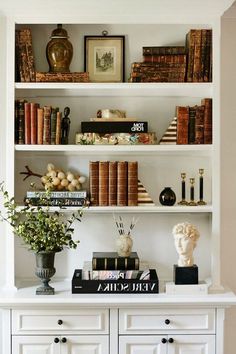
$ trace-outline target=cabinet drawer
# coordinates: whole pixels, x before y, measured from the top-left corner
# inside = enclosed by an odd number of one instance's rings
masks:
[[[121,309],[119,312],[119,334],[136,334],[181,333],[184,331],[188,330],[188,333],[215,333],[215,314],[214,309],[197,309],[191,310],[185,309],[181,310],[177,309],[170,310],[170,309],[165,310],[161,309]]]
[[[99,309],[80,309],[78,310],[12,310],[12,326],[13,334],[35,334],[39,333],[46,334],[74,333],[79,334],[109,334],[109,310]]]

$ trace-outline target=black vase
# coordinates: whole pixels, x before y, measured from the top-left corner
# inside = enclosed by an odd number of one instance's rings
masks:
[[[162,205],[169,206],[173,206],[175,204],[176,200],[176,196],[173,190],[169,187],[165,187],[162,192],[161,192],[159,196],[159,200]]]
[[[56,270],[54,267],[54,264],[55,252],[50,252],[43,251],[35,253],[36,258],[36,262],[35,275],[41,280],[43,284],[39,287],[36,290],[36,295],[54,295],[54,288],[52,287],[48,284],[51,279],[51,277],[55,274]]]

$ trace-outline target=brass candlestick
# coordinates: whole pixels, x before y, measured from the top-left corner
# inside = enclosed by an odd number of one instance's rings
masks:
[[[186,176],[186,173],[181,173],[181,179],[182,177],[181,186],[181,196],[182,200],[179,202],[177,203],[180,205],[186,205],[189,203],[186,200],[186,184],[185,180]]]
[[[190,206],[196,206],[197,204],[194,200],[194,188],[195,178],[190,178],[190,202],[187,204]]]
[[[199,205],[206,205],[206,203],[203,199],[203,179],[204,169],[200,168],[202,169],[199,169],[199,175],[200,173],[199,180],[199,201],[196,203]]]

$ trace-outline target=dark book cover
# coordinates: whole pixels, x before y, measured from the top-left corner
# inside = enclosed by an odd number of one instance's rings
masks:
[[[19,103],[19,111],[18,128],[18,143],[20,144],[24,144],[25,142],[25,108],[25,102],[24,100],[20,100]]]
[[[137,206],[138,204],[138,162],[136,161],[129,161],[128,164],[128,206]]]
[[[82,269],[76,269],[73,276],[72,283],[72,293],[81,293],[114,294],[120,294],[135,293],[139,294],[158,293],[159,291],[159,286],[158,277],[155,269],[150,269],[150,280],[125,279],[107,280],[83,280],[83,273]]]
[[[148,132],[148,122],[129,122],[131,121],[123,122],[118,121],[108,122],[99,122],[95,121],[97,122],[81,122],[81,132],[84,133],[119,133],[119,132],[126,133],[135,133],[139,132],[146,133]]]
[[[51,145],[55,145],[56,143],[56,133],[57,119],[57,115],[58,109],[56,108],[52,108],[51,112],[50,121],[51,130],[50,133],[50,141]]]
[[[188,136],[188,143],[191,144],[195,144],[195,126],[196,112],[197,106],[192,106],[194,107],[189,107],[189,119]]]
[[[195,144],[204,144],[204,114],[205,106],[203,105],[199,106],[198,105],[196,111],[195,126]]]
[[[120,257],[117,252],[93,252],[92,265],[92,269],[95,270],[139,270],[139,258],[137,252],[131,252],[130,256],[128,257]]]
[[[188,134],[189,116],[189,107],[182,106],[178,106],[176,107],[177,113],[177,144],[188,144]]]
[[[196,30],[192,29],[187,33],[186,38],[186,45],[187,61],[186,80],[188,82],[192,82],[193,80],[193,74],[194,56],[194,50],[195,42]]]
[[[66,206],[70,207],[77,206],[84,206],[86,203],[86,198],[52,198],[43,200],[39,198],[35,197],[26,197],[25,200],[25,204],[27,205],[31,204],[29,205],[38,206],[36,205],[46,206],[59,206],[57,207]]]
[[[91,205],[94,206],[98,206],[99,204],[99,161],[90,161],[89,164],[89,181],[90,197]]]
[[[15,144],[19,144],[19,100],[15,100]]]
[[[195,35],[194,50],[193,69],[193,82],[199,82],[203,81],[203,78],[201,76],[201,53],[202,49],[201,44],[201,30],[195,30]]]
[[[109,204],[109,180],[109,162],[107,161],[99,161],[99,176],[98,180],[99,186],[99,206],[108,206]]]
[[[117,166],[117,205],[120,206],[127,206],[127,192],[128,178],[127,161],[118,161]]]
[[[185,46],[147,46],[143,47],[143,56],[149,56],[164,55],[183,54],[187,53],[186,52],[186,50]]]
[[[205,109],[204,110],[204,144],[212,144],[212,99],[210,98],[204,98],[206,99],[202,99],[201,104],[204,105]]]
[[[206,40],[205,57],[204,62],[203,77],[203,81],[206,82],[211,82],[212,80],[212,31],[213,30],[210,29],[206,30]]]

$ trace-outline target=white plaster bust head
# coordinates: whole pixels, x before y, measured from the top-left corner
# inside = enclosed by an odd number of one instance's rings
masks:
[[[183,222],[185,223],[180,223],[174,226],[173,230],[172,231],[175,241],[175,245],[178,255],[179,253],[178,266],[187,267],[193,266],[194,262],[193,255],[193,251],[196,246],[198,238],[201,236],[195,226],[187,222]]]

